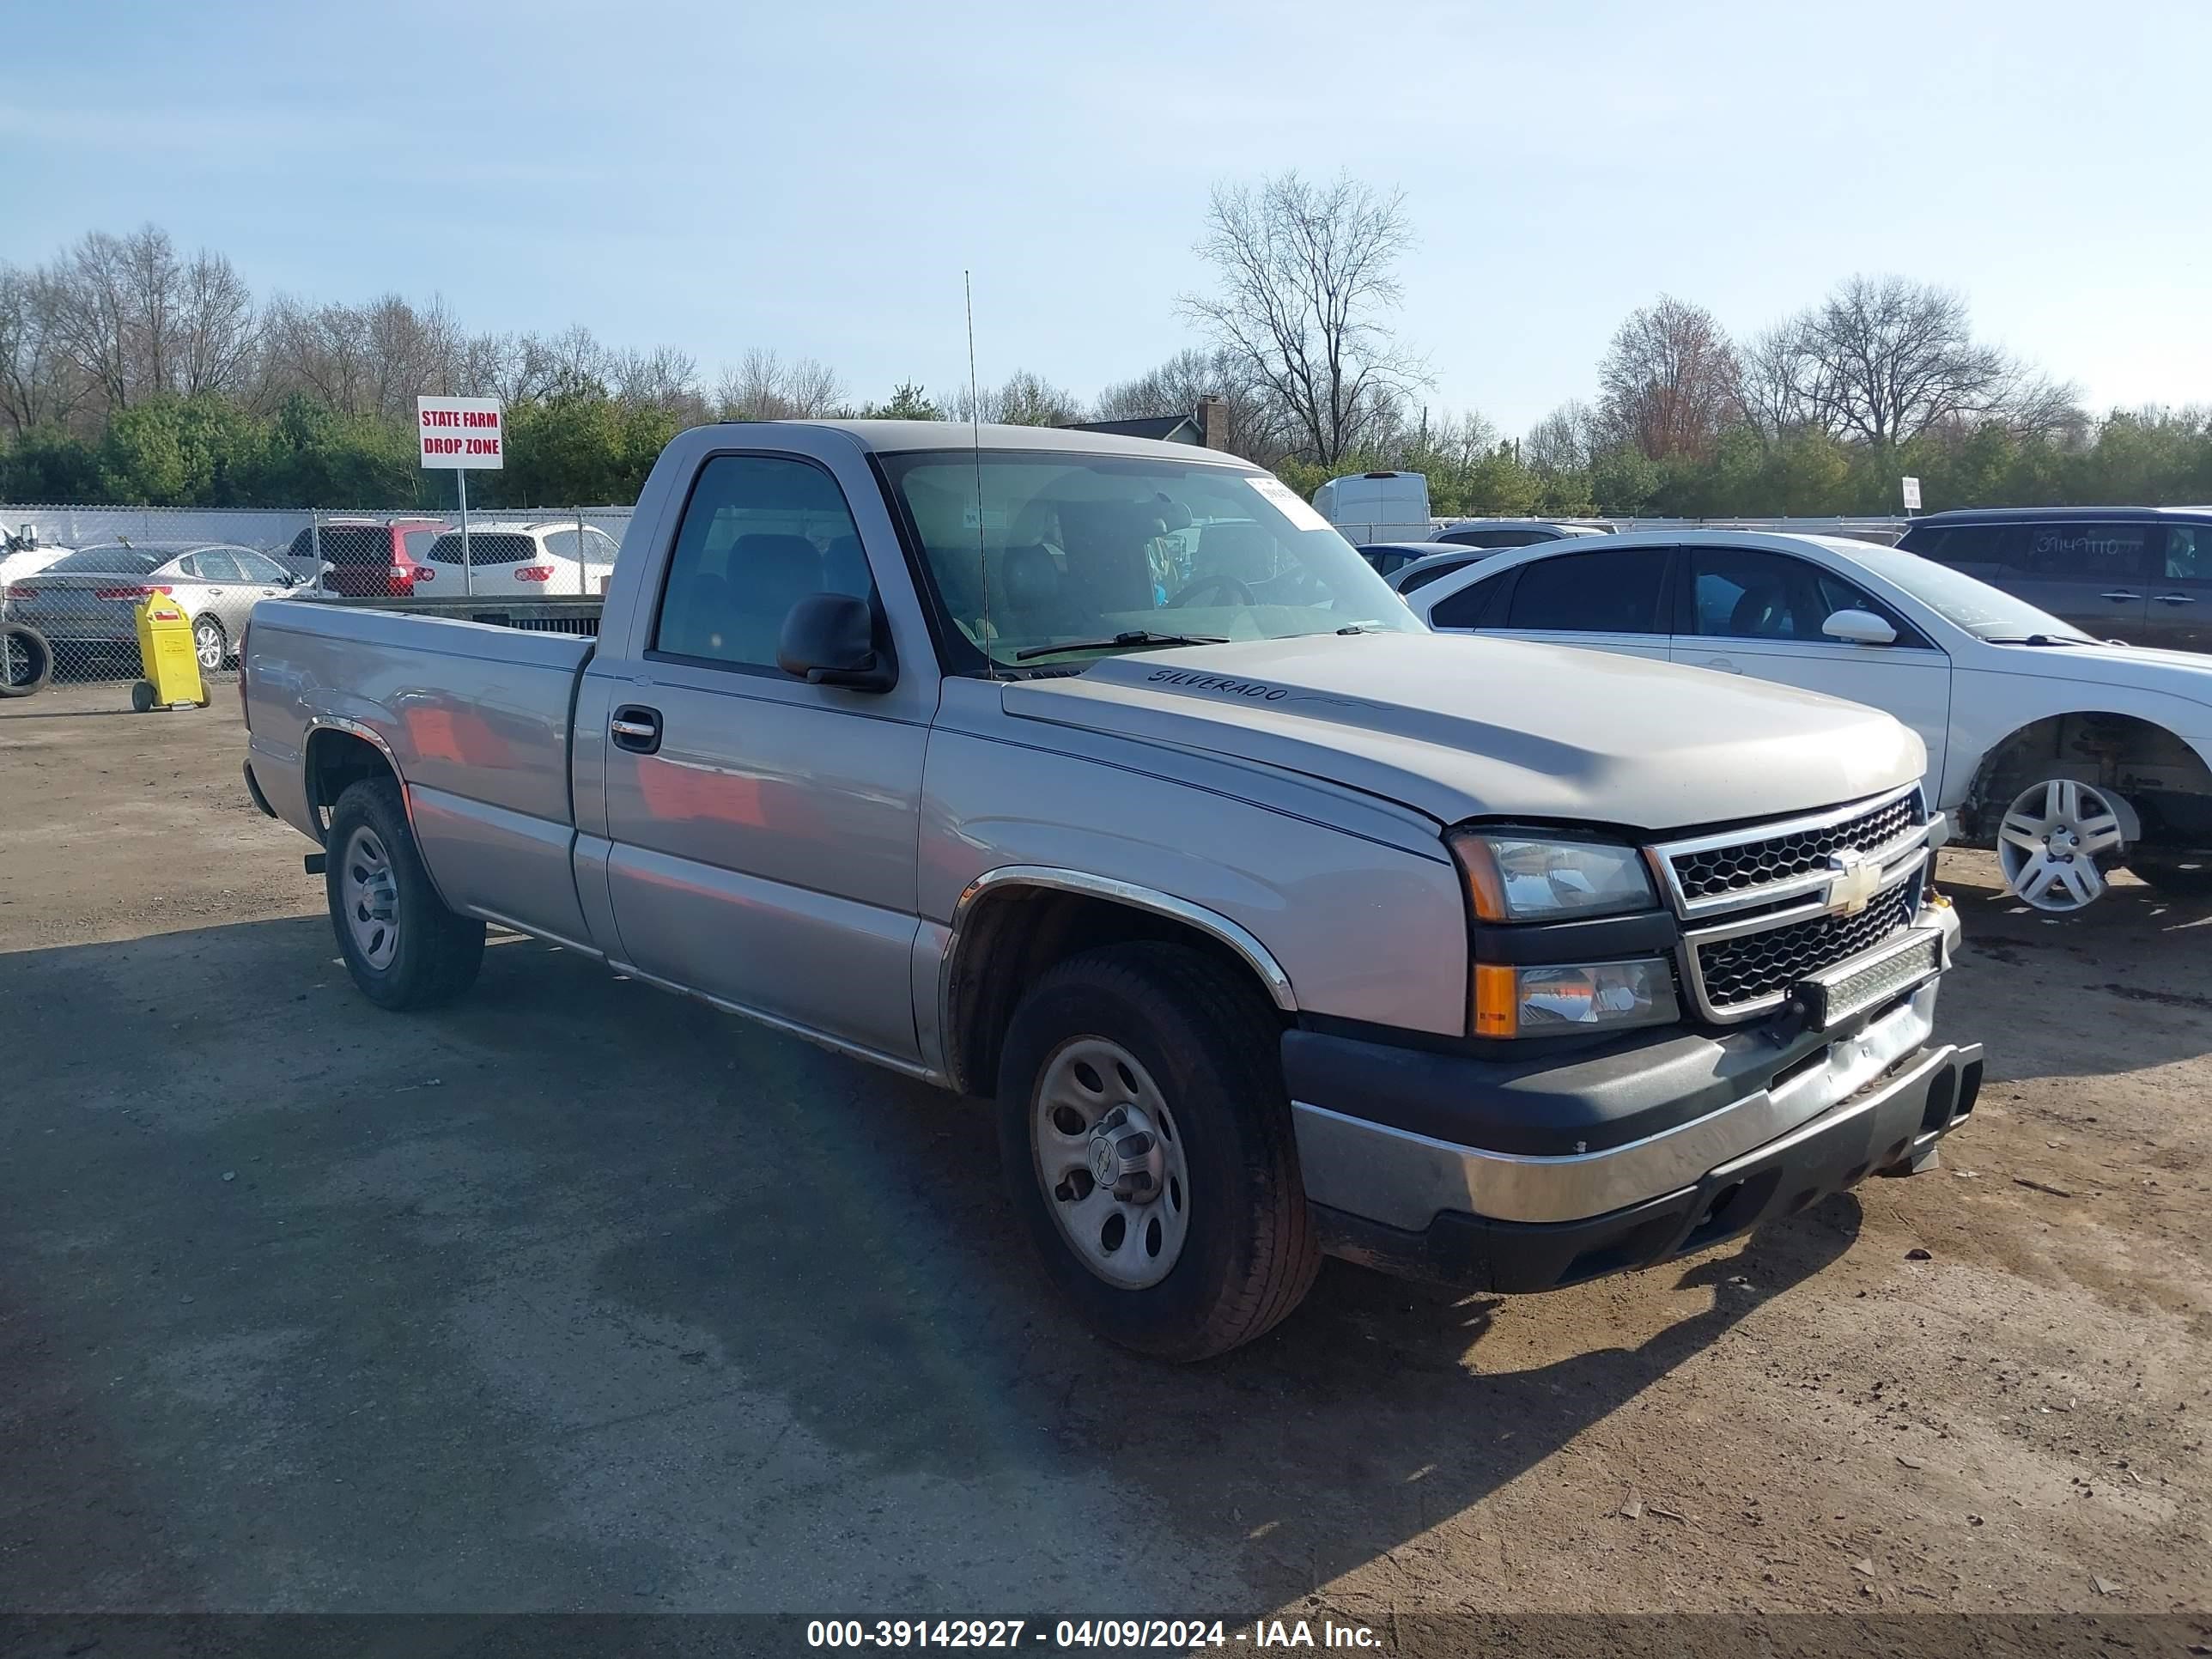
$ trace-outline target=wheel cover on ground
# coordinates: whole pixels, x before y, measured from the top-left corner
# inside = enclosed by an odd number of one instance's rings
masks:
[[[2033,785],[2018,796],[2002,816],[1997,838],[2001,866],[2010,890],[2033,908],[2064,913],[2083,908],[2103,895],[2106,883],[2095,861],[2100,855],[2118,853],[2124,843],[2120,819],[2111,801],[2095,787],[2069,779],[2053,779]]]
[[[204,621],[195,625],[194,636],[197,658],[203,671],[216,671],[222,668],[225,647],[225,637],[219,624]]]
[[[356,829],[347,841],[340,870],[344,920],[354,945],[371,968],[380,971],[390,967],[396,955],[399,937],[396,882],[386,852],[375,831],[365,825]]]
[[[1176,1265],[1187,1237],[1191,1190],[1182,1133],[1161,1091],[1136,1058],[1119,1044],[1097,1037],[1077,1037],[1060,1046],[1043,1066],[1032,1100],[1031,1139],[1036,1173],[1055,1224],[1074,1254],[1097,1277],[1121,1289],[1143,1289],[1162,1281]]]

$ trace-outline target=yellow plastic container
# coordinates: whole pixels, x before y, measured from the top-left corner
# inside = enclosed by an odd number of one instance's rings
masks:
[[[155,708],[204,707],[208,702],[194,648],[190,622],[182,607],[170,596],[156,592],[136,606],[136,626],[142,661],[147,678],[133,684],[132,708],[141,713]]]

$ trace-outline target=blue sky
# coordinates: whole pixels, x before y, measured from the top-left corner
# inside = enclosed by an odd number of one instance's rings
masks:
[[[1194,252],[1209,185],[1291,167],[1403,189],[1420,245],[1405,264],[1401,332],[1428,356],[1437,410],[1478,409],[1510,431],[1593,389],[1595,361],[1625,313],[1666,290],[1706,304],[1735,332],[1755,331],[1856,270],[1894,270],[1965,289],[1982,331],[2081,386],[2094,406],[2212,399],[2212,3],[1959,4],[763,4],[379,0],[353,4],[3,0],[9,69],[0,86],[0,258],[41,260],[87,229],[161,222],[183,244],[226,251],[257,289],[324,299],[441,293],[471,328],[556,330],[580,320],[617,345],[683,344],[712,377],[755,344],[829,361],[861,397],[909,377],[940,391],[965,381],[960,271],[975,270],[980,371],[987,381],[1024,366],[1086,395],[1190,342],[1175,298],[1206,280]]]

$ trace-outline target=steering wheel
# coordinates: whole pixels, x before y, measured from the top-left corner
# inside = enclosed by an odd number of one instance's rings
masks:
[[[1252,590],[1243,580],[1224,574],[1214,574],[1196,578],[1167,601],[1169,608],[1182,607],[1192,604],[1195,596],[1220,589],[1228,596],[1228,602],[1245,605],[1256,605],[1259,602]]]

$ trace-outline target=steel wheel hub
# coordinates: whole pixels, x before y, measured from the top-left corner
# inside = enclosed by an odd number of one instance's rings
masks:
[[[371,829],[364,825],[354,831],[348,842],[340,871],[344,919],[354,944],[371,967],[380,970],[389,967],[396,954],[398,938],[397,883],[380,840]]]
[[[1997,837],[2001,866],[2010,890],[2030,907],[2052,913],[2081,909],[2101,896],[2106,884],[2095,860],[2101,854],[2118,853],[2124,844],[2119,817],[2110,801],[2094,787],[2068,779],[2055,779],[2033,786],[2016,799],[2002,817]]]
[[[1036,1172],[1055,1223],[1077,1256],[1099,1278],[1122,1289],[1144,1289],[1164,1279],[1177,1261],[1188,1232],[1189,1185],[1182,1135],[1160,1091],[1139,1062],[1119,1043],[1084,1036],[1064,1044],[1043,1066],[1032,1104],[1032,1140]]]

